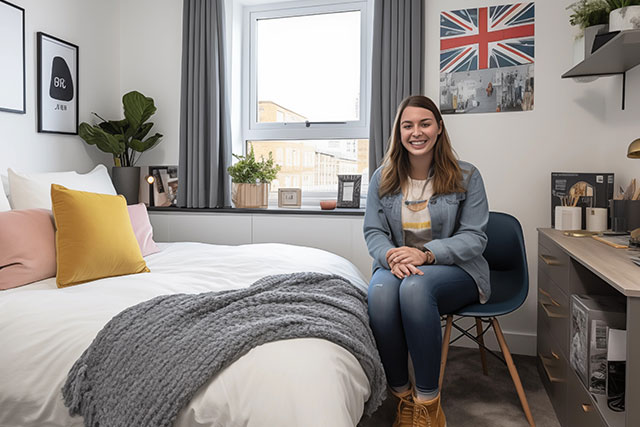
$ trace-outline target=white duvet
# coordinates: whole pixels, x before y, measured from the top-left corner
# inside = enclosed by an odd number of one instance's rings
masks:
[[[159,295],[175,293],[197,293],[246,287],[265,275],[306,271],[339,274],[365,290],[366,284],[355,266],[343,258],[317,249],[279,244],[260,244],[237,246],[223,246],[194,243],[161,244],[162,252],[145,257],[151,272],[99,280],[59,290],[53,278],[15,289],[0,292],[0,426],[82,426],[82,417],[70,417],[63,403],[60,390],[72,365],[106,323],[123,309]],[[341,347],[325,340],[312,338],[273,342],[255,348],[209,381],[180,413],[176,426],[353,426],[359,421],[371,390],[365,374],[355,357]]]

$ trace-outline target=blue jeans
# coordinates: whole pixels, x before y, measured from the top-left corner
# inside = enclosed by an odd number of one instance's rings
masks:
[[[401,280],[382,267],[374,273],[369,286],[368,295],[368,307],[370,322],[385,371],[388,383],[392,387],[402,387],[409,383],[408,368],[408,354],[410,354],[415,373],[416,389],[422,393],[431,393],[438,390],[442,340],[440,315],[453,312],[469,304],[478,302],[479,296],[476,284],[470,275],[456,265],[427,265],[418,267],[425,275],[412,275]]]

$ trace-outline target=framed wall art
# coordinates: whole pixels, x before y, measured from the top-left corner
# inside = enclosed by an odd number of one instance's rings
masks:
[[[337,208],[360,208],[360,196],[362,175],[338,175],[338,191]]]
[[[26,110],[25,59],[25,13],[24,9],[3,0],[0,1],[0,111],[24,114]]]
[[[77,134],[78,118],[78,46],[41,32],[37,32],[37,39],[38,128],[38,132],[68,134]]]

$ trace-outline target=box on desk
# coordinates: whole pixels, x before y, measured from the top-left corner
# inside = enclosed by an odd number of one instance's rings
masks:
[[[607,360],[608,328],[625,329],[626,320],[625,301],[624,297],[579,295],[573,294],[571,298],[571,326],[570,363],[589,391],[595,394],[606,394]]]
[[[609,199],[612,199],[614,194],[614,173],[580,173],[552,172],[551,177],[551,221],[552,227],[555,227],[555,206],[562,206],[562,197],[568,198],[570,204],[572,200],[577,200],[576,206],[582,207],[582,221],[581,228],[586,230],[586,215],[585,208],[592,207],[609,208]],[[612,224],[608,224],[609,229]]]

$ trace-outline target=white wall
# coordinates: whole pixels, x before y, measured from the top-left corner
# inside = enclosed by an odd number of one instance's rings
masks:
[[[550,227],[550,173],[556,171],[579,172],[615,172],[617,183],[627,185],[632,177],[640,177],[640,161],[626,159],[626,150],[629,143],[640,136],[640,66],[628,73],[626,110],[621,110],[621,76],[601,78],[591,83],[579,83],[559,77],[572,66],[572,48],[575,30],[569,26],[567,6],[572,0],[537,0],[536,4],[535,65],[535,106],[532,112],[455,115],[444,116],[454,146],[460,157],[475,164],[482,172],[489,199],[490,209],[510,213],[518,217],[523,226],[529,262],[531,290],[524,308],[501,322],[505,330],[534,335],[536,329],[537,273],[537,227]],[[439,53],[439,12],[446,10],[509,3],[502,0],[431,0],[426,2],[426,25],[425,94],[437,100],[439,87],[438,57]]]
[[[23,171],[43,171],[74,170],[86,172],[99,162],[111,166],[111,157],[84,143],[78,136],[37,133],[37,91],[36,87],[37,45],[37,31],[43,32],[79,46],[79,121],[89,121],[91,111],[110,117],[118,114],[118,76],[120,65],[117,39],[118,3],[95,0],[65,0],[49,1],[27,0],[9,0],[25,10],[26,110],[26,114],[0,112],[0,175],[5,175],[8,167]]]
[[[121,95],[130,91],[136,90],[154,99],[157,112],[150,120],[156,124],[151,132],[163,133],[163,138],[153,149],[142,154],[137,165],[177,165],[179,156],[179,134],[181,75],[182,33],[182,0],[120,0],[119,26],[114,27],[119,29],[119,38],[120,66],[117,92]]]

